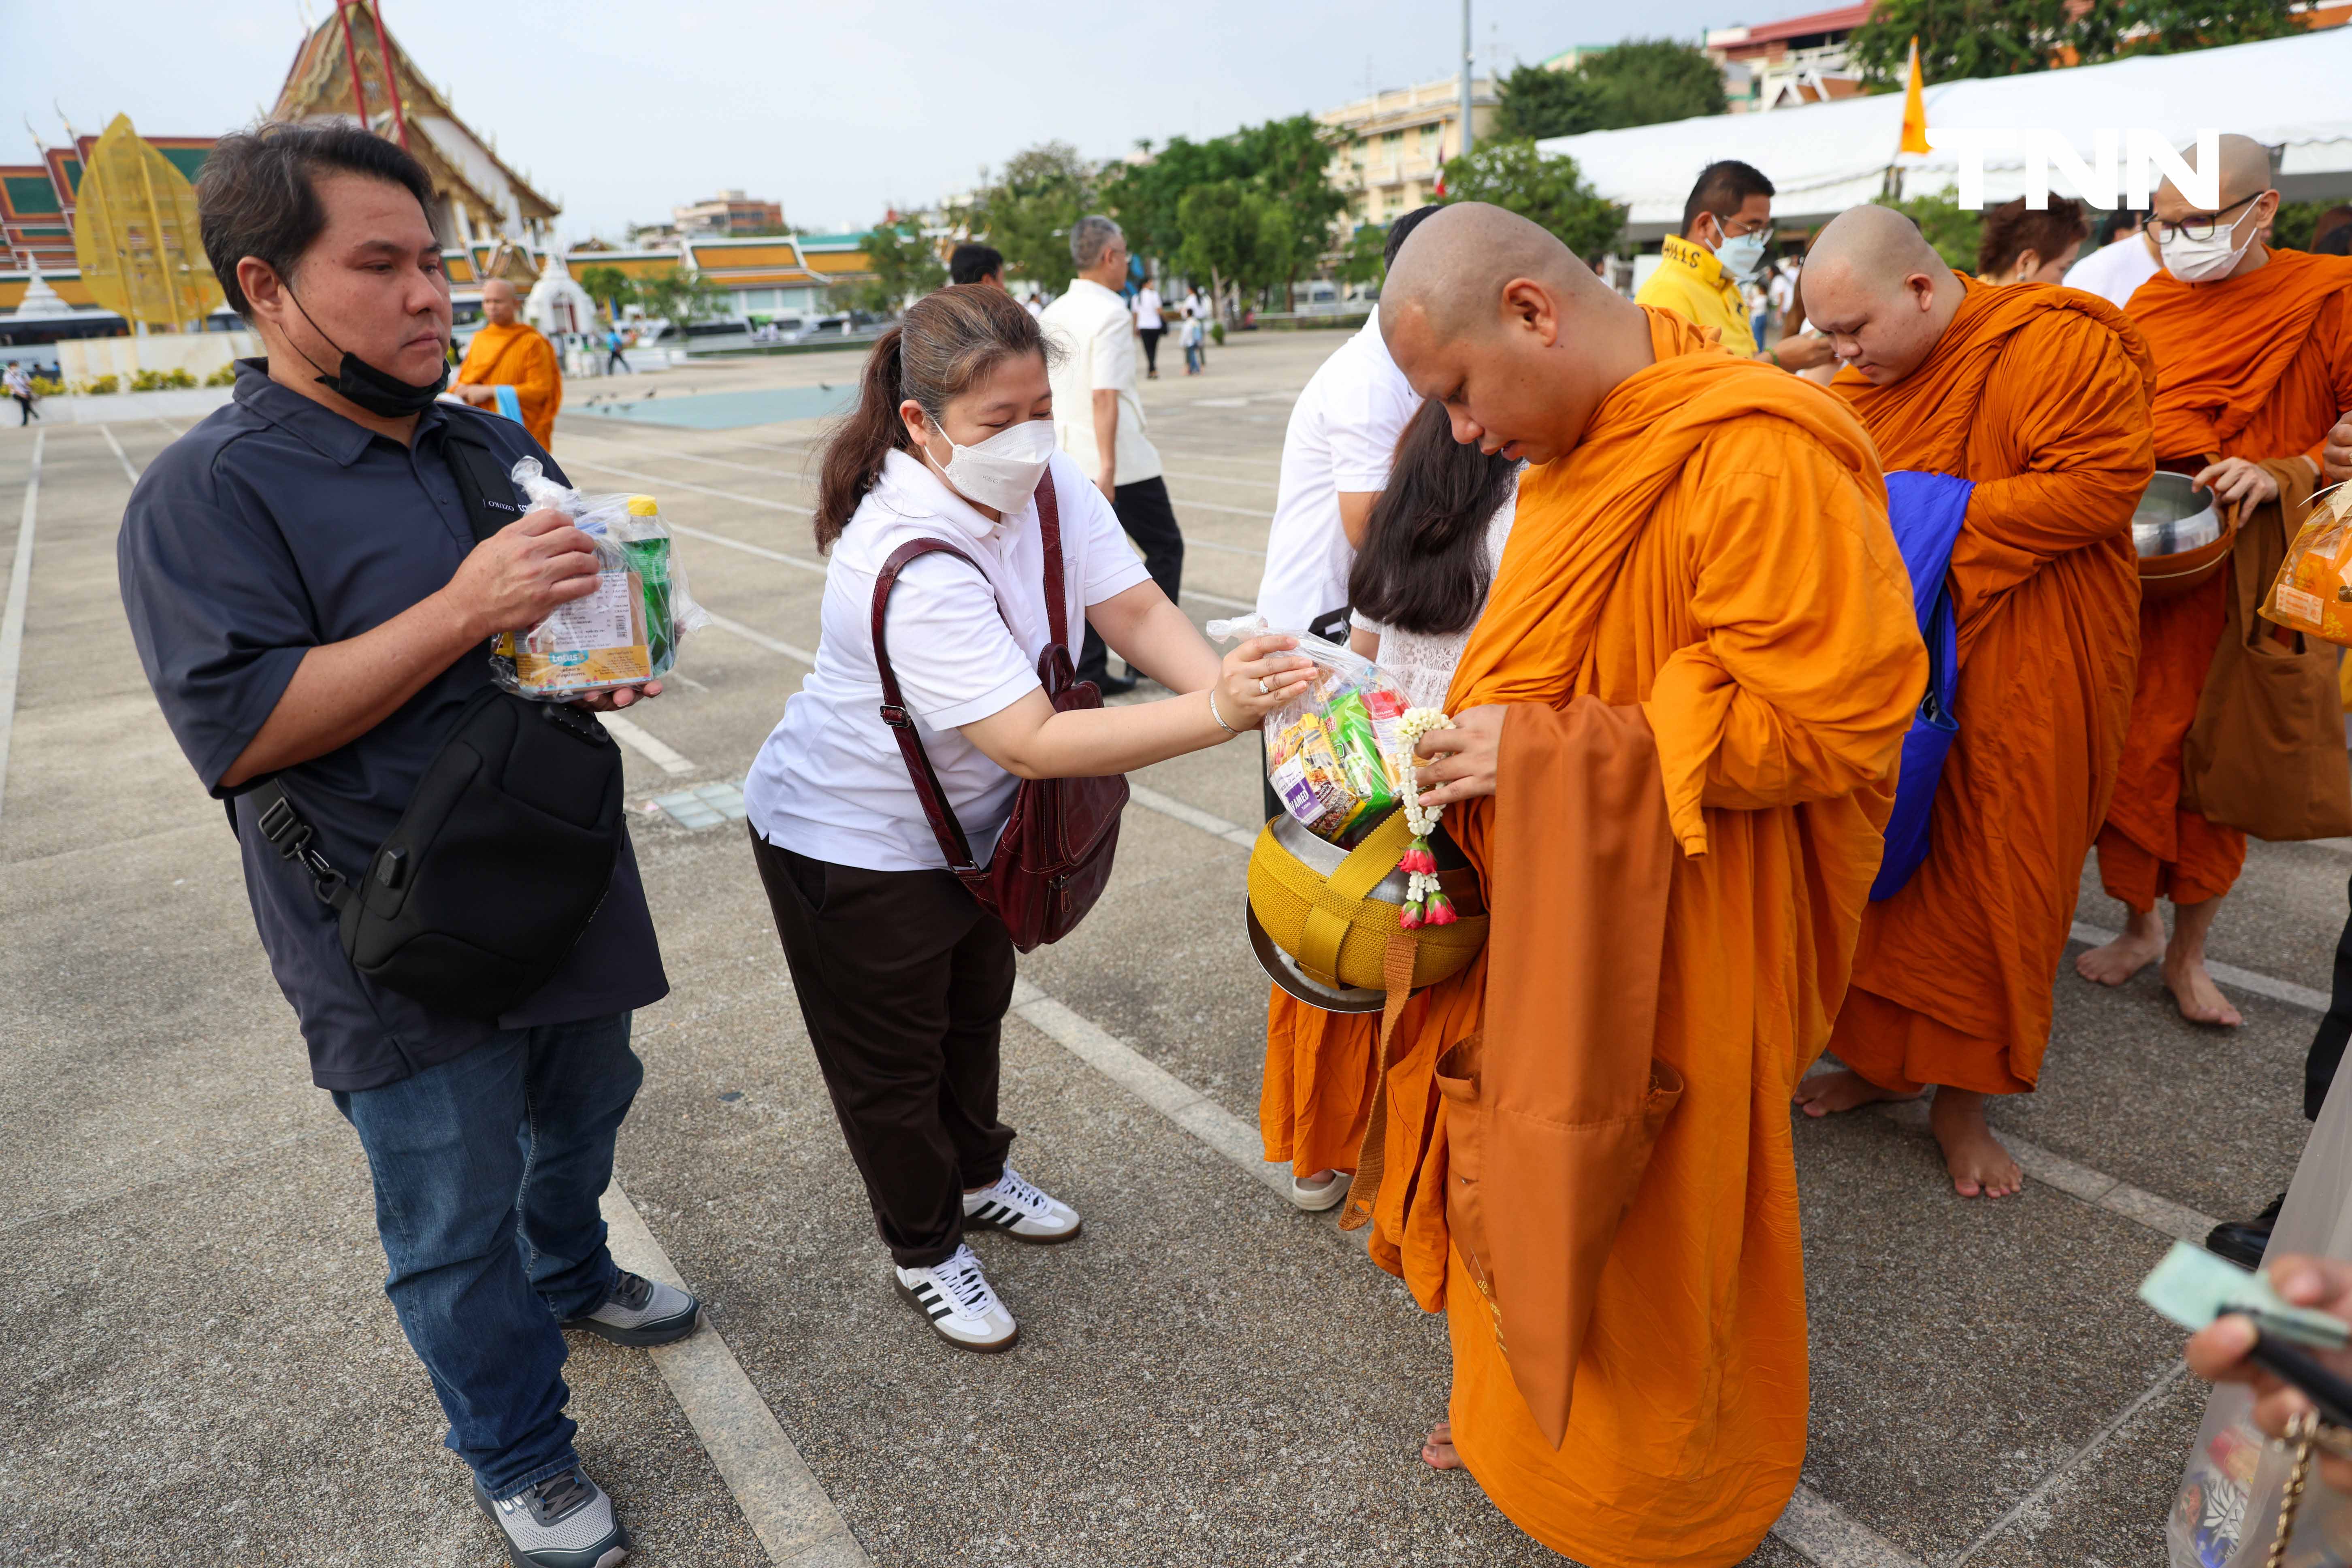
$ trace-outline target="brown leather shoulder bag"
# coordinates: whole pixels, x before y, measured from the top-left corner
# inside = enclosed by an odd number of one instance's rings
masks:
[[[1121,813],[1129,795],[1125,776],[1022,780],[989,864],[978,865],[905,706],[887,650],[886,615],[888,599],[904,565],[925,553],[946,552],[980,570],[964,551],[946,541],[926,538],[908,542],[890,553],[877,579],[870,615],[873,643],[882,695],[881,718],[891,728],[949,868],[984,908],[998,918],[1021,952],[1057,941],[1075,928],[1100,897],[1112,870]],[[1036,662],[1040,682],[1057,711],[1100,708],[1096,684],[1076,680],[1070,658],[1057,501],[1050,471],[1037,488],[1050,636]]]

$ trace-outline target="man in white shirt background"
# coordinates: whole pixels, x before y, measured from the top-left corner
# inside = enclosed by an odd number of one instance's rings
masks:
[[[2161,263],[2152,233],[2145,226],[2144,215],[2130,214],[2131,229],[2079,259],[2063,279],[2063,286],[2096,294],[2120,309],[2126,307],[2133,293],[2160,269]]]
[[[1106,216],[1089,215],[1072,226],[1069,243],[1076,274],[1067,290],[1047,306],[1039,320],[1048,338],[1058,345],[1060,363],[1050,370],[1056,441],[1108,498],[1123,529],[1140,549],[1150,574],[1172,603],[1179,597],[1184,544],[1162,476],[1162,461],[1146,437],[1137,379],[1136,331],[1128,303],[1118,289],[1128,275],[1129,253],[1118,224]],[[1076,678],[1095,681],[1108,696],[1133,689],[1134,672],[1114,679],[1108,673],[1108,648],[1089,626],[1078,656]]]
[[[1296,401],[1286,431],[1276,500],[1256,609],[1276,631],[1308,631],[1342,645],[1348,641],[1349,577],[1378,495],[1386,486],[1399,439],[1421,402],[1388,353],[1375,308],[1371,319],[1318,369]],[[1390,226],[1384,246],[1384,266],[1391,264],[1412,229],[1440,207],[1428,205],[1399,217]],[[1282,810],[1267,786],[1267,816]]]

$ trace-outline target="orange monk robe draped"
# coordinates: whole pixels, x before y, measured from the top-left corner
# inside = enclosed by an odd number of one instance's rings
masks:
[[[2326,431],[2352,403],[2352,259],[2274,249],[2263,268],[2227,281],[2189,286],[2160,272],[2134,293],[2126,312],[2147,339],[2158,376],[2153,411],[2157,461],[2176,466],[2215,454],[2257,460],[2317,453]],[[2245,835],[2179,807],[2182,751],[2224,623],[2228,570],[2188,594],[2146,600],[2141,611],[2141,655],[2129,726],[2114,795],[2098,844],[2101,881],[2110,896],[2143,912],[2161,896],[2180,903],[2200,902],[2229,892],[2244,860]]]
[[[562,402],[562,383],[553,346],[534,328],[520,321],[509,325],[485,322],[472,340],[458,372],[457,381],[486,385],[509,385],[515,388],[524,426],[543,448],[551,448],[553,425]]]
[[[1642,708],[1654,740],[1675,839],[1653,1052],[1687,1085],[1594,1279],[1560,1445],[1547,1440],[1496,1339],[1496,1321],[1450,1245],[1445,1214],[1447,1131],[1432,1078],[1438,1057],[1540,983],[1498,967],[1492,948],[1470,972],[1418,995],[1401,1019],[1387,1077],[1386,1167],[1371,1249],[1427,1309],[1447,1310],[1456,1363],[1450,1415],[1458,1452],[1497,1507],[1536,1540],[1593,1567],[1732,1564],[1754,1549],[1792,1495],[1806,1444],[1808,1347],[1788,1098],[1830,1033],[1881,845],[1900,743],[1925,684],[1926,660],[1876,461],[1858,420],[1821,388],[1712,347],[1676,317],[1649,312],[1655,363],[1611,392],[1570,455],[1527,475],[1499,576],[1449,692],[1449,711],[1494,702],[1562,709],[1579,695]],[[1482,868],[1542,847],[1490,842],[1491,802],[1448,813],[1448,827]],[[1543,791],[1542,747],[1517,747],[1508,718],[1498,790]],[[1484,1037],[1485,1055],[1549,1048],[1541,1028]],[[1509,1205],[1493,1194],[1484,1202],[1490,1239]],[[1513,1279],[1497,1271],[1503,1321],[1511,1321]],[[1540,952],[1548,933],[1536,931],[1516,951]]]
[[[1955,740],[1932,807],[1930,851],[1905,888],[1864,915],[1853,984],[1828,1048],[1877,1086],[1906,1093],[1933,1083],[1995,1094],[2032,1090],[2051,1026],[2053,981],[2070,936],[2083,860],[2108,809],[2134,690],[2139,590],[2129,521],[2154,467],[2148,413],[2155,373],[2143,338],[2113,305],[2082,291],[2036,285],[1994,287],[1965,279],[1966,298],[1928,359],[1900,382],[1881,388],[1849,370],[1834,384],[1866,425],[1886,468],[1953,474],[1977,481],[1949,567],[1961,660]]]
[[[1332,1169],[1353,1170],[1368,1121],[1370,1060],[1379,1032],[1381,1014],[1333,1014],[1297,1001],[1277,987],[1271,987],[1260,1110],[1261,1131],[1266,1161],[1291,1163],[1299,1175]]]

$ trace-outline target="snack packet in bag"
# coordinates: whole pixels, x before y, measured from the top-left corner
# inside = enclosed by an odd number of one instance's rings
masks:
[[[656,679],[674,668],[679,637],[708,624],[709,616],[692,599],[653,497],[625,494],[586,495],[549,480],[535,458],[515,463],[510,475],[532,509],[551,508],[563,513],[593,542],[601,573],[596,590],[561,607],[524,634],[500,634],[491,654],[493,678],[502,688],[531,699],[561,700]]]
[[[1402,689],[1376,665],[1343,647],[1308,634],[1284,632],[1298,640],[1295,652],[1314,665],[1314,678],[1305,692],[1269,714],[1264,724],[1269,781],[1291,815],[1320,837],[1349,847],[1401,803],[1401,783],[1415,764],[1401,725],[1409,704]],[[1206,633],[1220,643],[1266,635],[1276,629],[1254,616],[1207,623]]]
[[[2352,486],[2340,485],[2320,492],[2287,552],[2286,560],[2259,610],[2263,618],[2332,643],[2352,647]]]

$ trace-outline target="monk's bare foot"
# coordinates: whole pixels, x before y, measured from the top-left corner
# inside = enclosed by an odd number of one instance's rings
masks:
[[[1840,1069],[1812,1074],[1801,1080],[1793,1092],[1793,1101],[1809,1116],[1816,1118],[1848,1110],[1874,1102],[1917,1099],[1917,1093],[1905,1094],[1881,1088],[1850,1069]]]
[[[2201,956],[2190,958],[2168,957],[2162,973],[2165,983],[2171,992],[2183,1016],[2190,1022],[2222,1027],[2234,1027],[2242,1025],[2242,1016],[2213,983]]]
[[[2110,986],[2122,985],[2149,963],[2165,956],[2166,940],[2160,918],[2153,909],[2144,914],[2133,912],[2124,931],[2113,941],[2084,952],[2074,960],[2077,972],[2082,978]]]
[[[2022,1186],[2022,1171],[1990,1131],[1984,1113],[1985,1094],[1938,1087],[1930,1111],[1930,1124],[1947,1160],[1948,1170],[1960,1196],[1997,1198],[2017,1193]]]
[[[1433,1426],[1424,1444],[1421,1456],[1425,1463],[1434,1469],[1446,1470],[1461,1468],[1462,1463],[1452,1439],[1450,1421],[1440,1421]]]

